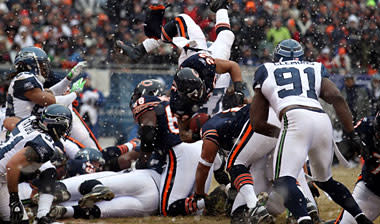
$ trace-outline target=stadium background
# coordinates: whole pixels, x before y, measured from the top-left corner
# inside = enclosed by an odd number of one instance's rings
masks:
[[[0,0],[0,95],[6,74],[10,69],[16,52],[22,47],[32,45],[43,47],[50,56],[54,70],[58,77],[63,77],[78,61],[87,60],[90,65],[86,72],[91,75],[93,87],[103,92],[106,98],[104,106],[99,109],[99,131],[102,147],[125,142],[133,130],[133,122],[129,108],[130,95],[137,83],[145,78],[161,78],[169,88],[176,66],[177,51],[168,45],[159,48],[153,55],[146,57],[138,64],[133,64],[115,50],[114,41],[118,39],[137,44],[144,39],[143,28],[145,9],[150,0],[42,0]],[[242,65],[243,76],[251,93],[251,82],[256,66],[270,59],[272,48],[279,40],[291,37],[301,41],[305,47],[306,59],[313,61],[318,60],[325,64],[332,74],[331,78],[340,89],[344,89],[344,77],[353,76],[358,85],[367,89],[371,98],[374,98],[372,81],[378,78],[377,73],[380,66],[380,33],[378,27],[380,23],[380,3],[375,0],[341,0],[333,1],[317,0],[313,1],[291,0],[235,0],[230,10],[231,27],[237,37],[232,50],[231,59]],[[165,12],[165,21],[182,12],[187,13],[201,26],[209,40],[215,40],[214,16],[207,8],[205,0],[167,0],[173,5]],[[335,168],[334,172],[352,189],[359,170]],[[338,212],[337,207],[323,198],[325,205],[322,217],[334,218]],[[193,218],[183,220],[177,218],[176,222],[186,223],[200,221]],[[168,219],[158,218],[154,221],[166,223]],[[130,221],[144,223],[146,219]]]

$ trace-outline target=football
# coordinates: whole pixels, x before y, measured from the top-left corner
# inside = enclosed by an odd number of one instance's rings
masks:
[[[199,133],[200,130],[204,123],[209,119],[209,115],[205,113],[200,113],[198,114],[197,114],[191,118],[189,125],[190,131],[191,129],[193,133]]]

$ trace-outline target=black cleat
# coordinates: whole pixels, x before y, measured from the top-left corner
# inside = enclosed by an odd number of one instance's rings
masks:
[[[220,9],[227,9],[229,8],[230,0],[212,0],[210,6],[210,10],[214,12],[215,13]]]
[[[94,187],[91,192],[83,196],[78,202],[79,206],[82,208],[90,208],[94,207],[95,203],[100,201],[104,201],[104,200],[108,201],[112,200],[115,196],[113,192],[108,187],[101,185]]]
[[[144,44],[140,44],[136,46],[135,46],[129,43],[125,43],[120,40],[117,40],[115,45],[121,49],[123,54],[128,56],[133,62],[136,62],[140,60],[143,56],[147,54],[147,53],[143,45]]]
[[[373,222],[367,218],[364,214],[361,214],[359,215],[355,218],[358,224],[373,224]]]

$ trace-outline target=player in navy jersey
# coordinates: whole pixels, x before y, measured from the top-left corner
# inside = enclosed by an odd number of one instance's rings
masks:
[[[333,149],[332,128],[330,120],[317,99],[321,98],[333,106],[349,137],[349,140],[354,147],[361,148],[361,141],[352,124],[352,116],[347,104],[337,88],[328,78],[328,74],[324,66],[317,62],[303,61],[304,52],[301,44],[292,39],[280,41],[274,51],[274,62],[261,65],[256,71],[253,86],[255,93],[251,106],[251,121],[254,131],[272,137],[279,137],[275,151],[273,164],[274,168],[274,186],[277,192],[284,197],[284,204],[296,218],[298,223],[312,223],[311,218],[307,211],[306,200],[296,184],[296,179],[307,157],[309,157],[311,171],[318,187],[327,192],[333,200],[353,215],[358,223],[372,223],[362,212],[346,187],[332,178],[331,165],[334,151]],[[281,122],[281,129],[268,123],[267,118],[270,105],[273,108]],[[292,161],[291,164],[285,161]]]
[[[71,129],[72,116],[69,109],[61,105],[54,104],[44,109],[40,118],[33,116],[21,120],[11,133],[7,141],[0,145],[0,162],[1,202],[0,217],[2,221],[11,221],[11,223],[28,223],[27,217],[18,195],[18,184],[20,180],[24,180],[25,175],[33,173],[38,170],[42,171],[39,175],[41,186],[39,190],[41,193],[37,215],[37,220],[44,220],[50,208],[53,198],[52,194],[56,186],[54,186],[56,174],[54,167],[50,161],[58,155],[62,155],[64,151],[62,143],[60,141],[63,136],[68,135]]]
[[[136,88],[132,97],[131,106],[134,117],[139,126],[139,135],[141,140],[140,155],[137,165],[147,163],[150,153],[155,152],[159,155],[164,155],[166,166],[161,179],[160,190],[160,213],[165,216],[169,215],[173,216],[180,215],[192,214],[205,206],[204,201],[200,202],[198,206],[193,207],[189,210],[185,199],[192,193],[195,180],[195,172],[201,149],[201,142],[198,142],[190,144],[182,142],[179,137],[179,131],[177,118],[172,113],[169,104],[169,99],[163,95],[163,91],[155,91],[154,87],[158,81],[156,80],[144,80]],[[147,166],[158,159],[151,159]]]
[[[380,214],[380,144],[380,112],[378,111],[375,117],[366,117],[360,120],[355,127],[355,129],[361,136],[361,138],[365,144],[365,150],[362,150],[361,155],[364,160],[364,164],[362,168],[361,174],[359,177],[353,192],[353,196],[359,205],[363,212],[370,220],[374,221]],[[349,224],[356,224],[354,217],[345,211],[342,212],[334,223]]]
[[[206,103],[214,88],[216,77],[216,73],[220,74],[229,73],[234,84],[235,96],[235,106],[243,104],[244,97],[241,71],[239,65],[235,62],[227,60],[215,59],[205,53],[199,53],[190,57],[183,62],[174,77],[170,98],[170,106],[172,111],[179,120],[179,126],[181,139],[186,142],[192,142],[200,139],[200,136],[189,131],[188,124],[189,118],[196,113],[201,111],[202,105]]]

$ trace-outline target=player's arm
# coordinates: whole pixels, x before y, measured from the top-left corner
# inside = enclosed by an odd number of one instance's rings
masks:
[[[156,129],[157,119],[156,113],[154,110],[150,110],[145,112],[138,118],[139,127],[139,131],[138,131],[140,138],[141,142],[140,151],[141,151],[138,159],[138,164],[136,164],[136,166],[140,165],[144,166],[148,161],[152,152],[154,149],[154,142],[157,135],[157,127]]]
[[[219,59],[215,59],[216,71],[216,73],[222,74],[225,73],[229,73],[233,82],[234,89],[234,93],[233,98],[234,106],[236,106],[240,105],[244,103],[244,93],[245,85],[244,85],[241,72],[240,67],[236,62],[228,60]]]
[[[7,183],[9,192],[18,192],[18,187],[20,174],[20,170],[24,167],[30,164],[39,160],[39,156],[38,155],[32,147],[28,146],[27,146],[15,154],[8,162],[6,166],[7,168]]]
[[[40,88],[34,88],[30,90],[29,90],[24,93],[24,96],[31,101],[39,105],[44,107],[53,104],[57,103],[56,102],[55,96],[49,92],[41,90]]]
[[[201,156],[197,167],[196,174],[196,180],[195,193],[199,195],[204,195],[208,192],[205,192],[205,183],[207,179],[209,171],[213,163],[218,151],[219,147],[214,141],[208,140],[207,138],[203,140],[203,142]]]
[[[133,161],[137,160],[140,156],[140,152],[135,151],[131,151],[124,154],[119,157],[118,158],[118,163],[120,170],[116,170],[118,171],[130,168]],[[114,171],[116,171],[115,169]]]
[[[353,132],[354,130],[352,115],[348,106],[348,105],[338,89],[337,88],[334,83],[327,78],[323,78],[321,83],[321,87],[320,96],[322,99],[328,103],[333,105],[335,111],[338,118],[341,122],[343,125],[344,130],[348,133]]]
[[[21,119],[18,117],[14,116],[12,117],[8,117],[4,120],[3,125],[8,131],[12,131],[16,126],[17,124]]]
[[[216,69],[216,73],[221,74],[226,73],[230,73],[231,78],[233,82],[242,82],[242,76],[241,72],[240,67],[236,62],[228,60],[220,59],[214,59],[215,61]]]
[[[280,130],[278,127],[271,124],[267,122],[268,118],[269,110],[269,103],[265,97],[262,93],[260,88],[255,88],[255,92],[250,108],[250,120],[252,127],[254,131],[255,132],[268,136],[277,138],[279,136]]]

